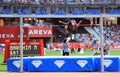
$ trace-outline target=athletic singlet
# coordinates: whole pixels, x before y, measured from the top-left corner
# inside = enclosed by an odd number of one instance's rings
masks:
[[[71,26],[73,23],[76,27],[76,23],[77,24],[75,20],[71,20],[67,22],[67,26]]]

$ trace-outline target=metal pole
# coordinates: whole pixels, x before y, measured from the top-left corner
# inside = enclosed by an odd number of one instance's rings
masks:
[[[23,72],[23,18],[24,17],[20,16],[20,72]]]
[[[103,31],[103,17],[101,12],[100,17],[100,27],[101,33],[100,37],[101,37],[100,43],[101,47],[101,72],[104,72],[104,58],[103,45],[103,38],[104,40]]]

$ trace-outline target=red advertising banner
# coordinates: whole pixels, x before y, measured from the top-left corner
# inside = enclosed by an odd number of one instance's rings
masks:
[[[73,43],[68,43],[68,45],[70,49],[75,48],[73,49],[81,48],[85,48],[87,44],[88,45],[90,44],[88,43],[79,43],[75,42]],[[63,47],[63,43],[52,43],[52,49],[57,48],[55,47],[62,49]]]
[[[78,43],[74,42],[75,43],[68,43],[68,45],[70,49],[75,48],[73,49],[81,48],[88,49],[89,48],[90,50],[89,45],[90,45],[89,41],[88,43],[86,42],[82,43]],[[62,49],[63,47],[63,43],[53,43],[52,45],[52,49],[57,48],[55,47]],[[120,50],[120,45],[110,45],[110,50],[117,49],[115,50]],[[88,47],[86,47],[87,45]]]
[[[1,26],[0,29],[0,43],[5,43],[5,39],[14,40],[15,39],[19,39],[20,37],[20,30],[19,26]],[[27,28],[24,28],[24,39],[28,38],[27,37]]]
[[[110,49],[117,49],[115,50],[120,49],[120,45],[110,45]]]
[[[52,28],[53,27],[39,27],[32,26],[28,27],[24,27],[24,31],[23,35],[24,33],[23,38],[26,39],[29,37],[51,37],[53,35]],[[5,39],[13,40],[17,40],[20,39],[20,27],[18,26],[1,26],[0,29],[0,43],[5,43]]]
[[[28,37],[50,37],[54,34],[53,33],[52,27],[28,27]]]

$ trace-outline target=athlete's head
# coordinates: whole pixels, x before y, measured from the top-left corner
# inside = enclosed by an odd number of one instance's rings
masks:
[[[67,39],[65,38],[63,42],[66,43]]]
[[[71,25],[76,25],[77,24],[75,20],[76,19],[73,19],[69,22],[71,22]]]

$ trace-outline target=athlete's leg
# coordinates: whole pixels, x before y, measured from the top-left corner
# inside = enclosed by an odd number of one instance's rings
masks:
[[[68,27],[69,26],[65,26],[66,37],[68,38],[66,38],[68,43],[69,41],[74,39],[74,33],[75,35],[74,31],[74,27],[73,29],[70,25],[68,29]],[[68,30],[69,28],[69,32]]]
[[[64,27],[65,31],[67,37],[69,33],[68,30],[68,26],[66,26]]]

